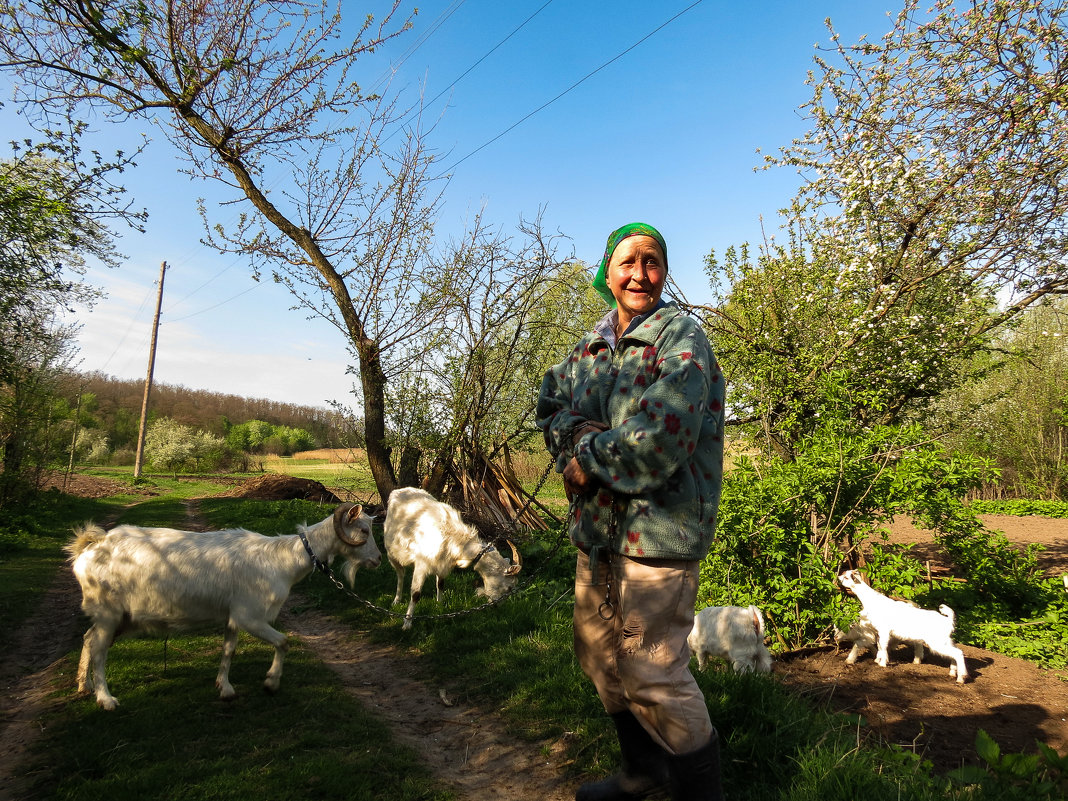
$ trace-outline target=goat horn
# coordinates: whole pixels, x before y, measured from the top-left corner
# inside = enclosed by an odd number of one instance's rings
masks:
[[[333,523],[336,536],[348,545],[356,547],[363,545],[366,541],[366,536],[361,540],[357,540],[348,535],[345,525],[350,519],[359,517],[363,509],[362,505],[357,505],[350,503],[346,503],[339,506],[335,511],[333,517]]]
[[[513,575],[517,574],[521,571],[522,565],[521,555],[515,545],[509,538],[505,540],[511,548],[513,563],[506,572],[506,575]]]

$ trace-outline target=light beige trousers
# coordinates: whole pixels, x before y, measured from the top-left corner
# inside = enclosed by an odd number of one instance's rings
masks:
[[[692,628],[699,575],[698,561],[635,559],[613,554],[608,564],[602,557],[593,576],[589,557],[580,551],[577,557],[574,618],[575,652],[581,667],[592,680],[608,714],[630,710],[653,738],[671,754],[686,754],[706,745],[713,730],[705,700],[689,668],[690,651],[686,641]]]

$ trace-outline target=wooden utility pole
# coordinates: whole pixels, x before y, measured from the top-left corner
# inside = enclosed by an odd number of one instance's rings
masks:
[[[139,478],[142,473],[142,466],[144,445],[147,423],[147,414],[152,383],[159,322],[160,318],[165,274],[167,264],[164,260],[161,265],[158,294],[151,339],[149,359],[141,412],[137,449],[135,458],[134,477]]]

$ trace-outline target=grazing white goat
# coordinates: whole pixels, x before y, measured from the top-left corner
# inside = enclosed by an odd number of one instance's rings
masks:
[[[481,576],[484,584],[475,593],[495,601],[514,588],[521,568],[521,558],[513,543],[509,541],[514,561],[510,563],[494,547],[483,543],[475,527],[464,523],[458,511],[446,504],[438,501],[429,493],[419,488],[405,487],[396,489],[389,495],[383,532],[383,538],[387,556],[397,573],[397,587],[393,605],[401,603],[406,568],[412,565],[411,594],[402,629],[410,629],[415,607],[421,596],[422,587],[427,577],[433,575],[436,579],[436,599],[440,601],[444,579],[455,568],[473,567]]]
[[[708,657],[722,658],[730,661],[736,671],[770,672],[772,658],[764,643],[764,623],[761,610],[755,604],[745,608],[734,606],[705,608],[696,614],[693,628],[687,639],[691,651],[697,656],[699,668],[704,670]]]
[[[853,664],[858,656],[873,645],[877,646],[876,663],[884,668],[889,664],[888,647],[891,639],[912,643],[914,647],[914,664],[922,661],[924,644],[935,653],[953,660],[948,673],[963,685],[968,676],[963,653],[951,640],[955,625],[955,614],[951,608],[943,604],[938,611],[920,608],[910,603],[889,598],[870,587],[858,571],[850,570],[839,575],[839,581],[844,588],[856,595],[862,605],[861,619],[841,638],[853,639],[854,645],[846,663]]]
[[[108,531],[91,524],[75,531],[76,537],[66,548],[82,592],[82,609],[92,622],[84,637],[77,678],[79,692],[88,692],[91,669],[97,704],[110,711],[119,704],[108,688],[105,676],[107,652],[115,637],[128,632],[162,632],[219,623],[225,624],[223,656],[216,682],[223,700],[236,696],[227,676],[241,629],[274,646],[275,654],[263,686],[270,692],[278,689],[288,646],[286,636],[271,626],[294,584],[339,556],[347,561],[343,572],[351,584],[359,566],[376,568],[382,559],[371,531],[371,520],[358,505],[344,504],[315,526],[301,526],[298,534],[274,537],[239,529],[204,532],[122,525]]]

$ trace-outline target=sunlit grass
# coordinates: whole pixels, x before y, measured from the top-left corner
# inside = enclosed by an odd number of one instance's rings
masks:
[[[317,481],[329,488],[340,488],[361,498],[377,499],[377,489],[369,467],[365,462],[344,463],[321,459],[300,459],[276,457],[266,457],[263,463],[265,472],[278,473]]]

